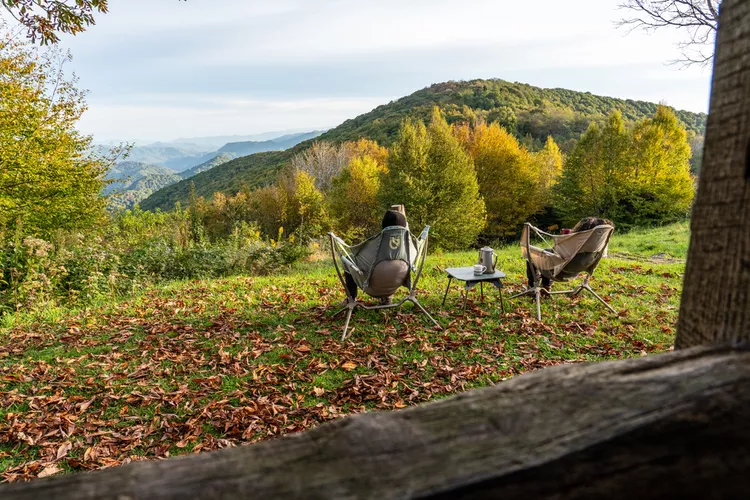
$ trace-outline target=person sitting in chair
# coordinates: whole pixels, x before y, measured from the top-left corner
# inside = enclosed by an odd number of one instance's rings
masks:
[[[562,234],[570,234],[593,229],[598,226],[603,225],[615,226],[610,220],[596,217],[587,217],[582,219],[569,231],[563,229]],[[530,288],[540,277],[538,276],[534,276],[534,272],[530,264],[527,262],[527,277]],[[542,287],[546,292],[550,292],[552,287],[552,280],[548,277],[541,275],[541,281]],[[580,258],[586,258],[586,255],[581,255]]]
[[[403,281],[408,275],[408,263],[401,261],[385,261],[380,263],[373,273],[372,282],[370,288],[377,293],[377,288],[392,288],[394,279]],[[408,228],[408,224],[405,215],[400,212],[392,210],[386,211],[382,220],[381,228],[384,229],[388,227],[397,226]],[[352,298],[356,299],[358,292],[358,286],[350,273],[344,272],[347,289]],[[374,296],[380,299],[381,304],[388,304],[392,303],[392,296],[388,295],[381,297]]]

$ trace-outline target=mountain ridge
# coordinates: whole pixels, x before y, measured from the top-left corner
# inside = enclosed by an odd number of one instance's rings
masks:
[[[619,110],[627,121],[634,121],[653,115],[659,104],[650,102],[601,96],[562,88],[549,89],[497,79],[486,80],[452,81],[437,83],[350,119],[318,136],[315,140],[341,142],[367,138],[387,146],[394,140],[404,118],[427,120],[434,106],[440,106],[450,123],[480,118],[499,122],[514,133],[532,148],[543,143],[548,135],[552,136],[564,150],[568,151],[592,121],[602,121],[610,111]],[[308,140],[284,151],[258,153],[236,159],[155,192],[140,205],[145,209],[170,209],[178,202],[184,203],[189,197],[191,184],[195,186],[195,194],[209,198],[215,191],[233,195],[244,186],[252,188],[273,182],[280,169],[289,162],[294,155],[310,146],[313,141]],[[705,130],[706,114],[676,110],[676,114],[693,135],[702,135]]]

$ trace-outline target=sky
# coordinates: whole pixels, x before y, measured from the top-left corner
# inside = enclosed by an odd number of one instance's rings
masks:
[[[64,36],[61,45],[73,53],[72,68],[79,78],[79,86],[88,89],[89,108],[78,126],[83,132],[93,134],[98,142],[125,140],[142,143],[188,137],[255,134],[275,130],[308,130],[328,128],[436,82],[481,78],[498,78],[545,87],[559,87],[609,96],[663,102],[680,109],[707,112],[711,70],[665,64],[680,55],[675,47],[680,33],[663,31],[652,35],[615,28],[615,21],[624,14],[616,8],[620,0],[460,0],[110,0],[110,13],[98,17],[96,26],[74,37]]]

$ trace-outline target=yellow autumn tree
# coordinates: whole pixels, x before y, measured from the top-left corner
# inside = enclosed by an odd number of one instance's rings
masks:
[[[544,147],[539,151],[533,154],[534,165],[536,169],[540,192],[544,206],[546,206],[552,203],[552,188],[558,181],[562,173],[563,165],[563,157],[559,147],[551,136],[548,136]]]
[[[378,197],[378,192],[380,188],[380,177],[387,172],[386,162],[388,151],[373,141],[362,139],[352,145],[353,156],[349,163],[333,181],[331,190],[328,196],[330,211],[336,230],[347,238],[353,240],[363,238],[378,231],[379,225],[380,207]]]
[[[466,124],[454,127],[454,134],[461,141],[473,160],[476,170],[480,193],[485,202],[488,222],[484,235],[489,239],[503,237],[515,234],[518,226],[543,209],[544,201],[540,188],[538,169],[532,156],[516,139],[497,123],[488,124],[480,122],[473,127]]]

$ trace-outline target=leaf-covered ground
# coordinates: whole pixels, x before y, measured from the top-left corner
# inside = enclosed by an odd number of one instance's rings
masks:
[[[530,370],[556,364],[632,357],[672,349],[688,235],[687,223],[614,237],[610,249],[611,257],[603,262],[591,284],[620,314],[612,315],[590,297],[545,299],[542,309],[544,323],[536,322],[529,298],[506,301],[507,314],[500,313],[497,292],[487,290],[484,304],[474,289],[464,314],[459,286],[454,284],[445,307],[440,306],[446,281],[443,268],[473,264],[475,252],[430,255],[427,261],[419,299],[447,329],[439,331],[408,305],[400,311],[357,311],[347,341],[339,342],[343,318],[331,319],[332,306],[344,298],[328,260],[302,264],[281,277],[247,277],[178,283],[145,291],[138,297],[89,311],[54,311],[46,315],[6,317],[0,338],[0,473],[5,481],[47,476],[60,472],[103,468],[129,462],[238,445],[303,430],[353,412],[396,409],[493,383]],[[525,274],[517,246],[501,249],[499,267],[508,274],[506,294],[520,290]]]

